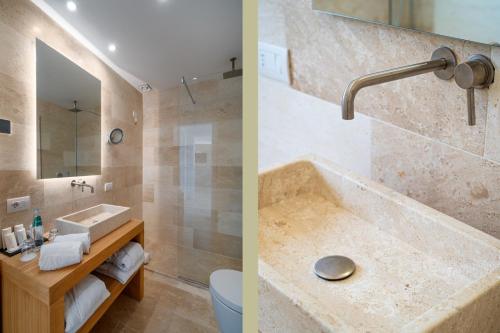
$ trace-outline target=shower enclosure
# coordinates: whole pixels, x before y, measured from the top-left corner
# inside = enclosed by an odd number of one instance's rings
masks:
[[[242,243],[242,80],[241,71],[239,75],[220,74],[194,79],[182,78],[178,86],[168,90],[144,94],[144,201],[143,210],[146,233],[146,250],[151,252],[152,260],[147,269],[197,284],[207,285],[210,273],[216,269],[225,268],[241,270]]]

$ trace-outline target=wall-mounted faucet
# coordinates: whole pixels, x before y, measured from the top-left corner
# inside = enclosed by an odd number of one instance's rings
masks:
[[[448,80],[453,77],[456,64],[456,58],[453,52],[448,47],[441,47],[432,52],[431,60],[415,64],[387,70],[363,76],[351,81],[344,93],[342,100],[342,118],[346,120],[350,120],[354,119],[354,100],[356,95],[359,90],[366,87],[388,82],[410,77],[430,72],[434,72],[437,77],[444,80]]]
[[[83,192],[85,187],[91,188],[90,189],[91,193],[94,193],[94,188],[93,186],[88,184],[84,181],[80,181],[72,180],[71,183],[71,187],[75,187],[76,186],[80,187],[82,192]]]
[[[474,89],[481,89],[489,87],[489,85],[493,83],[494,79],[495,69],[491,61],[488,57],[477,54],[471,56],[467,61],[456,66],[455,71],[455,81],[459,87],[466,89],[467,93],[468,122],[469,126],[475,125],[475,112]]]

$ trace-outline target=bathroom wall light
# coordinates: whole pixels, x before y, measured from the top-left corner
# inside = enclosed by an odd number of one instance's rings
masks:
[[[75,2],[73,1],[67,1],[66,4],[67,9],[72,12],[75,12],[77,10],[77,6]]]
[[[116,50],[116,45],[114,44],[109,44],[108,46],[108,50],[111,52],[115,52]]]

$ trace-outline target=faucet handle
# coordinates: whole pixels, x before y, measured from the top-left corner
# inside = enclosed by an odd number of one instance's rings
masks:
[[[474,89],[480,89],[487,88],[494,80],[495,69],[491,61],[488,57],[477,54],[471,56],[468,60],[460,64],[455,67],[455,81],[459,87],[466,89],[467,93],[468,125],[471,126],[475,125],[475,106]]]

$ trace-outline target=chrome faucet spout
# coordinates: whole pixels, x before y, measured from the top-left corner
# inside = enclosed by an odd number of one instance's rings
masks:
[[[80,181],[72,180],[71,183],[71,187],[75,187],[76,186],[80,187],[82,192],[83,192],[85,187],[91,188],[90,189],[91,193],[94,193],[94,186],[87,184],[86,181]]]
[[[456,64],[456,59],[452,51],[447,48],[443,47],[434,51],[431,60],[419,63],[391,69],[362,76],[350,82],[345,91],[342,98],[342,117],[345,121],[354,119],[354,101],[357,93],[363,88],[384,83],[402,79],[430,72],[434,72],[439,78],[447,80],[453,78],[453,70]]]

